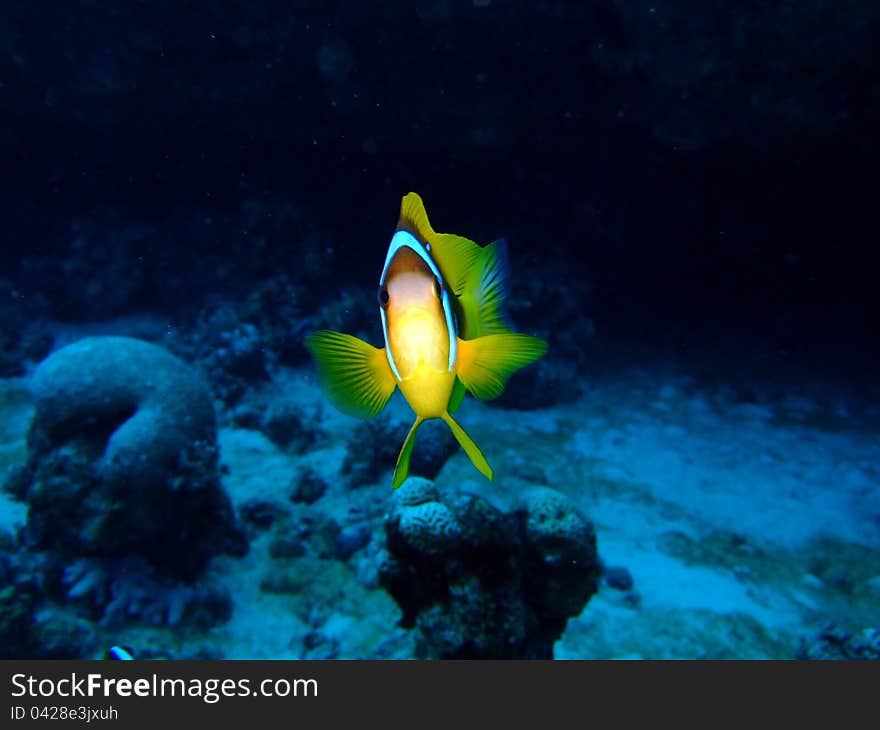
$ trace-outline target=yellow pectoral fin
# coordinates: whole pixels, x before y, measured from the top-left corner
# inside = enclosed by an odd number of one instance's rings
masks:
[[[394,390],[396,382],[384,351],[350,335],[324,330],[309,335],[306,340],[306,346],[313,355],[324,387],[328,397],[341,411],[360,418],[369,418],[378,414],[384,409]]]
[[[541,339],[520,333],[503,333],[490,335],[472,340],[458,340],[458,352],[456,366],[457,376],[474,396],[482,400],[490,400],[496,398],[502,393],[508,378],[517,370],[535,361],[547,352],[547,343]]]
[[[493,482],[494,474],[493,470],[477,445],[470,437],[455,421],[449,414],[444,414],[441,418],[450,428],[454,436],[474,465],[486,478]]]
[[[455,414],[459,408],[467,392],[463,383],[456,377],[454,382],[452,391],[447,408],[448,414]]]

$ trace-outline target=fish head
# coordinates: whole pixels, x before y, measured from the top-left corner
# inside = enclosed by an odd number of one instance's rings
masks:
[[[411,376],[420,364],[436,370],[453,371],[456,355],[456,334],[451,300],[441,273],[430,253],[430,246],[405,230],[397,230],[392,238],[379,282],[378,297],[380,315],[389,363],[399,381]]]

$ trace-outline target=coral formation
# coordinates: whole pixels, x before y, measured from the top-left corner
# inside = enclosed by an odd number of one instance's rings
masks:
[[[46,603],[34,614],[30,632],[35,654],[41,658],[56,659],[86,658],[93,654],[98,646],[98,635],[92,624],[87,620],[77,615],[68,608],[56,604]]]
[[[219,482],[214,413],[211,398],[199,378],[182,362],[158,346],[130,338],[98,337],[81,340],[54,353],[38,367],[31,381],[36,411],[28,433],[28,463],[9,479],[9,489],[30,507],[25,533],[30,546],[76,556],[144,556],[161,572],[188,579],[200,574],[210,556],[223,552],[241,553],[246,547],[228,499]]]
[[[843,659],[850,660],[860,659],[865,660],[880,660],[880,628],[866,628],[854,634],[841,627],[832,624],[825,627],[811,640],[802,639],[796,658],[800,659],[815,660]]]
[[[385,521],[387,551],[379,571],[380,583],[388,590],[403,612],[401,626],[418,629],[418,654],[427,658],[552,658],[553,643],[559,638],[569,618],[578,614],[597,590],[600,570],[592,526],[561,493],[544,488],[527,495],[520,510],[505,514],[480,497],[459,492],[441,497],[429,481],[412,476],[392,498],[393,502]]]
[[[282,400],[270,403],[261,420],[261,431],[274,443],[281,448],[297,453],[302,453],[316,442],[316,433],[304,417],[302,405],[295,402]]]
[[[634,584],[633,578],[629,570],[623,566],[605,566],[603,572],[604,581],[607,586],[616,590],[623,591],[628,591],[632,589]]]
[[[205,307],[199,314],[191,333],[183,337],[176,333],[168,339],[167,345],[177,354],[198,363],[209,383],[213,394],[224,403],[232,404],[241,399],[249,385],[268,380],[266,351],[260,333],[254,324],[242,320],[236,308],[232,304],[224,303]]]
[[[34,649],[30,632],[34,605],[29,595],[13,584],[6,583],[4,575],[0,574],[4,579],[4,584],[0,592],[0,655],[3,659],[24,658],[33,657]]]
[[[290,500],[295,503],[299,503],[312,504],[323,496],[327,490],[328,486],[327,482],[318,474],[313,469],[305,469],[294,477],[290,494]]]
[[[356,487],[377,481],[394,461],[407,428],[402,421],[394,419],[389,414],[383,414],[378,417],[358,424],[351,430],[346,453],[342,466],[342,473],[347,476],[352,487]]]
[[[514,273],[509,309],[514,320],[529,323],[536,328],[535,333],[548,340],[549,354],[530,367],[515,374],[510,380],[504,392],[495,404],[499,406],[525,410],[543,408],[558,403],[570,401],[577,397],[579,388],[579,374],[590,366],[589,355],[595,333],[595,325],[587,315],[590,291],[589,287],[580,287],[574,291],[568,284],[568,276],[554,263],[542,277],[534,277],[531,272]]]
[[[240,518],[250,533],[257,533],[270,529],[273,525],[287,517],[288,513],[284,506],[276,502],[255,497],[242,502],[239,506]]]
[[[61,581],[64,604],[82,608],[84,614],[98,620],[105,627],[119,627],[133,621],[145,626],[187,626],[191,628],[205,628],[224,622],[232,614],[232,600],[227,588],[212,582],[203,581],[188,585],[172,580],[136,556],[119,559],[100,559],[84,558],[76,560],[65,568]]]
[[[449,428],[439,420],[432,420],[424,423],[421,427],[418,434],[418,448],[414,449],[411,459],[410,472],[430,479],[435,479],[448,459],[457,452],[459,448]]]
[[[9,659],[19,658],[56,659],[84,658],[91,655],[96,645],[96,630],[87,620],[80,616],[65,602],[54,603],[48,599],[47,587],[51,581],[54,568],[51,558],[46,554],[29,552],[14,540],[10,544],[0,547],[0,609],[0,658]]]
[[[244,322],[252,323],[258,330],[267,353],[280,364],[299,365],[309,357],[304,345],[305,335],[311,330],[310,318],[303,316],[300,304],[307,281],[296,284],[286,275],[275,275],[259,281],[239,308],[240,316]],[[277,211],[266,210],[266,217],[271,218],[276,217]]]
[[[419,504],[410,505],[397,511],[394,531],[400,542],[400,549],[428,558],[436,558],[453,552],[457,549],[462,530],[451,510],[441,502],[429,501]]]

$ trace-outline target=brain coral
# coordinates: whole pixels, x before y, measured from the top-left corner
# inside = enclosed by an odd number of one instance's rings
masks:
[[[161,347],[126,337],[96,337],[80,340],[51,354],[34,372],[32,383],[35,413],[28,435],[29,460],[14,491],[29,504],[27,536],[38,545],[81,555],[142,554],[171,573],[196,574],[210,555],[225,551],[240,552],[244,547],[228,498],[221,488],[218,477],[215,416],[209,391],[194,371]]]
[[[387,550],[378,577],[402,610],[401,626],[417,629],[417,653],[424,658],[549,658],[568,618],[578,614],[597,590],[600,569],[592,526],[561,493],[546,488],[528,495],[524,508],[505,514],[480,496],[452,491],[441,494],[427,479],[410,478],[394,496],[385,523]]]
[[[564,494],[549,488],[534,488],[522,498],[525,528],[526,560],[532,566],[530,571],[534,595],[539,597],[540,612],[549,621],[565,622],[566,618],[577,614],[597,589],[599,570],[595,533],[592,524],[582,516]]]
[[[436,501],[439,497],[439,493],[431,480],[416,476],[410,476],[400,488],[393,493],[393,498],[396,508],[416,505],[431,501]]]
[[[101,475],[112,480],[133,480],[137,483],[147,482],[164,475],[185,448],[193,442],[213,443],[215,439],[215,417],[210,394],[192,370],[161,347],[141,340],[121,337],[93,337],[78,341],[57,351],[40,364],[33,376],[31,386],[36,412],[29,436],[29,447],[39,452],[53,447],[64,441],[79,440],[84,446],[102,449]]]
[[[411,477],[393,496],[393,505],[386,522],[386,531],[390,542],[396,545],[404,552],[412,552],[426,559],[441,556],[457,548],[461,533],[461,526],[452,511],[444,504],[438,501],[438,494],[431,481],[418,477]]]
[[[526,517],[526,533],[528,541],[546,563],[555,564],[575,561],[592,552],[595,541],[591,525],[578,513],[568,498],[558,491],[547,488],[535,488],[527,493],[522,499]]]
[[[439,502],[434,501],[411,506],[401,510],[398,525],[400,539],[411,548],[426,556],[441,555],[451,550],[456,546],[461,534],[461,529],[454,515],[447,506]]]

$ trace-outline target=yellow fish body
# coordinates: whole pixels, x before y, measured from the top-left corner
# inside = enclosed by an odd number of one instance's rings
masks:
[[[483,247],[464,237],[433,232],[420,197],[411,192],[402,199],[399,223],[391,240],[380,279],[378,297],[385,347],[380,349],[350,335],[324,330],[309,335],[306,345],[314,357],[328,397],[343,411],[365,419],[381,413],[397,386],[417,416],[399,453],[392,483],[395,490],[407,477],[416,432],[424,420],[438,418],[446,422],[476,468],[492,481],[494,473],[478,446],[452,418],[467,391],[483,401],[499,397],[511,373],[543,356],[548,348],[544,340],[510,331],[500,313],[504,295],[504,255],[499,242]]]

